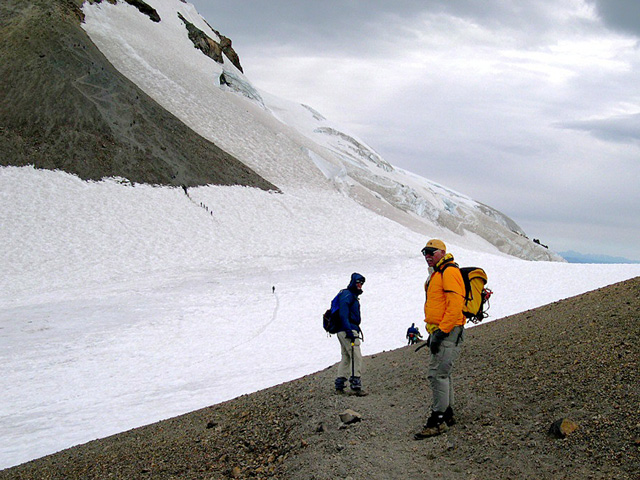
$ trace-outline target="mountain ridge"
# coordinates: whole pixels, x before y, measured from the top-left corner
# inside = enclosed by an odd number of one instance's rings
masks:
[[[260,177],[250,168],[210,141],[197,134],[121,74],[103,55],[80,26],[84,18],[81,0],[8,0],[0,6],[0,15],[3,19],[0,47],[3,60],[0,70],[3,95],[0,99],[0,166],[33,165],[38,168],[57,169],[75,174],[85,180],[100,180],[106,177],[125,177],[131,182],[191,187],[206,184],[251,186],[267,190],[279,191],[276,186]]]
[[[442,478],[508,479],[517,478],[569,479],[580,478],[631,480],[639,468],[637,417],[640,346],[636,313],[640,307],[640,277],[635,278],[469,329],[455,375],[457,424],[440,436],[417,442],[411,436],[426,419],[430,395],[426,377],[426,349],[414,353],[415,345],[366,357],[363,381],[370,394],[366,397],[338,396],[332,393],[337,364],[305,377],[174,418],[74,447],[0,472],[1,480],[81,478],[88,479],[125,478],[183,479],[234,478],[328,479],[335,478],[423,478],[427,475]],[[579,428],[562,441],[549,436],[549,427],[560,418],[570,418]],[[348,407],[362,414],[362,422],[343,427],[337,416]]]
[[[83,2],[79,0],[34,1],[8,0],[2,7],[5,20],[0,48],[7,61],[3,63],[2,76],[7,94],[3,99],[0,136],[0,164],[64,170],[88,181],[116,176],[135,183],[192,187],[199,185],[244,185],[280,192],[292,187],[328,189],[355,200],[361,205],[425,236],[444,229],[449,242],[472,243],[477,236],[487,243],[486,248],[529,260],[565,261],[558,255],[530,241],[516,222],[495,209],[393,166],[362,141],[341,130],[309,106],[288,106],[257,90],[244,75],[230,40],[220,35],[188,3],[181,0],[151,0],[140,2],[154,12],[153,18],[123,1]],[[195,44],[189,29],[200,32],[207,48],[222,50],[215,60]],[[154,51],[160,43],[166,47],[160,52]]]
[[[628,259],[624,257],[595,254],[584,254],[580,252],[570,250],[557,253],[571,263],[585,263],[608,264],[625,264],[640,263],[640,261]]]

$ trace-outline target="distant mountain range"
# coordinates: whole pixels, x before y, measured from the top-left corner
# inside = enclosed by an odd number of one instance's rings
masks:
[[[589,254],[585,254],[571,250],[568,251],[558,252],[567,262],[572,263],[611,264],[638,264],[640,261],[631,260],[623,257],[618,257],[605,255]]]

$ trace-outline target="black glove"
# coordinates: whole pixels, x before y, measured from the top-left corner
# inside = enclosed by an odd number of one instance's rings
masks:
[[[354,331],[350,329],[346,331],[345,330],[346,337],[352,341],[354,341],[356,337],[355,338]]]
[[[430,340],[429,347],[432,354],[435,355],[437,354],[440,348],[440,345],[443,340],[448,337],[449,334],[444,332],[438,328],[434,333],[430,335]]]

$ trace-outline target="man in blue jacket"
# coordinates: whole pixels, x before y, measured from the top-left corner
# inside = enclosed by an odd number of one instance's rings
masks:
[[[338,393],[344,393],[348,377],[351,391],[357,395],[363,395],[361,379],[362,363],[362,356],[360,346],[361,341],[360,336],[361,332],[360,327],[361,321],[359,295],[363,293],[362,288],[366,278],[358,273],[353,273],[348,287],[340,292],[337,297],[339,318],[339,328],[337,335],[341,349],[341,361],[338,367],[338,377],[335,381],[335,388]]]
[[[415,326],[415,323],[412,323],[411,327],[408,328],[406,335],[406,337],[408,341],[408,345],[412,345],[417,342],[417,341],[422,339],[422,337],[418,327]]]

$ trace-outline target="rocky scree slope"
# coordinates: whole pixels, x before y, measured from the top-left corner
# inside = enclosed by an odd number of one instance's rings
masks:
[[[336,365],[306,377],[188,414],[85,444],[0,472],[0,479],[207,479],[246,478],[321,479],[348,478],[387,479],[391,478],[498,479],[528,478],[547,479],[636,479],[640,471],[639,376],[639,346],[640,276],[633,279],[467,330],[463,353],[456,368],[457,424],[440,436],[420,441],[412,439],[427,417],[430,394],[426,378],[427,352],[410,346],[366,357],[365,386],[370,393],[366,398],[333,394]],[[551,423],[560,418],[570,418],[579,428],[562,440],[548,434]],[[349,408],[361,414],[362,421],[344,426],[338,414]],[[335,338],[325,339],[321,333],[315,341],[336,342],[336,358],[340,353]]]
[[[2,0],[0,7],[0,166],[33,165],[38,168],[58,169],[75,174],[86,180],[99,180],[105,177],[123,177],[132,182],[165,185],[244,185],[269,190],[279,190],[240,161],[197,134],[163,108],[114,68],[89,38],[80,25],[83,17],[81,0]]]

